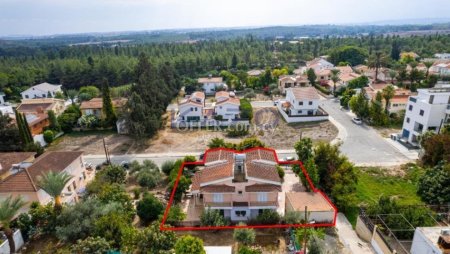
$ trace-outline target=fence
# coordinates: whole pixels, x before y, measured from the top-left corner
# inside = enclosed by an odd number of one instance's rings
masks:
[[[192,121],[190,122],[173,120],[171,124],[171,128],[196,128],[217,127],[225,127],[234,126],[238,125],[249,126],[250,124],[249,120],[236,120],[228,121],[208,120]]]
[[[16,252],[24,245],[24,241],[20,230],[16,230],[14,233],[14,237],[13,235],[16,250],[14,251]],[[10,253],[9,241],[7,240],[0,244],[0,253]]]
[[[285,120],[286,122],[291,123],[306,122],[323,121],[328,120],[328,115],[324,110],[319,107],[318,111],[322,113],[315,115],[303,115],[289,116],[282,108],[281,103],[278,103],[278,107],[277,105],[278,110]]]

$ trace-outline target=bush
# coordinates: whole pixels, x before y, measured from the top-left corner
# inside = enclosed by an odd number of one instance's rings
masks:
[[[256,235],[254,229],[246,228],[236,228],[235,230],[234,228],[233,236],[234,240],[245,245],[250,245],[254,243]],[[239,226],[245,226],[245,224],[241,224],[240,222]]]
[[[164,209],[163,205],[154,195],[147,193],[145,193],[143,199],[137,203],[137,214],[143,222],[148,223],[157,220],[158,218],[162,213]]]
[[[166,161],[162,164],[161,169],[164,174],[168,176],[172,170],[175,164],[175,162],[173,161]]]
[[[44,141],[45,139],[45,142],[49,144],[53,142],[54,138],[54,134],[53,131],[49,130],[45,130],[47,131],[44,131],[43,135]]]
[[[246,119],[251,120],[253,117],[253,111],[251,103],[246,99],[241,99],[240,102],[241,117],[242,119]]]
[[[251,248],[247,246],[240,246],[238,252],[238,254],[262,254],[262,251],[258,249]]]
[[[233,125],[228,127],[227,132],[227,136],[230,137],[240,137],[248,135],[249,131],[249,126],[241,124],[236,124],[238,125]]]
[[[166,223],[173,225],[184,220],[186,218],[186,214],[183,212],[182,208],[178,205],[172,205],[170,208],[166,221]]]
[[[101,237],[88,237],[88,238],[81,240],[82,239],[77,240],[77,243],[73,245],[71,249],[72,253],[81,254],[87,253],[96,254],[102,254],[106,253],[111,249],[111,245],[108,241]]]
[[[104,170],[104,174],[103,176],[105,181],[109,182],[110,183],[118,183],[120,184],[125,183],[126,179],[126,171],[121,167],[117,165],[108,165]]]
[[[157,171],[150,169],[141,169],[136,175],[136,180],[141,187],[154,188],[158,184],[161,179],[161,174]]]
[[[277,172],[280,178],[283,179],[284,179],[285,173],[284,169],[282,167],[278,165],[277,166]]]
[[[204,254],[206,253],[204,249],[203,242],[200,238],[194,237],[190,235],[185,235],[180,238],[177,241],[175,245],[175,253],[178,254]]]
[[[203,212],[200,217],[201,225],[204,226],[224,226],[228,225],[228,221],[226,221],[224,217],[221,215],[219,210],[207,208],[203,210]]]
[[[280,222],[280,215],[274,210],[268,209],[264,209],[262,213],[257,216],[256,220],[258,224],[264,224],[262,225],[271,224],[276,224]]]

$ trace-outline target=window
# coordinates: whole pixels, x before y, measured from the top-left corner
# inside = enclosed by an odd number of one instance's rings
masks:
[[[410,123],[410,118],[408,116],[406,119],[407,124],[408,123]]]
[[[312,105],[313,103],[313,101],[309,101],[309,105]]]
[[[72,184],[74,189],[75,191],[77,187],[75,182],[74,180]]]
[[[419,113],[422,117],[424,114],[424,110],[420,110],[420,113]]]
[[[189,109],[192,111],[194,111],[192,107]]]
[[[302,114],[302,110],[298,110],[298,114]]]
[[[299,103],[300,106],[304,104],[303,103],[301,100]]]
[[[29,96],[30,95],[25,95],[25,99],[26,97],[28,100]]]
[[[223,194],[219,193],[214,193],[213,196],[213,202],[218,203],[224,202],[223,201]]]
[[[235,211],[236,216],[240,217],[241,216],[245,216],[246,215],[246,211]]]
[[[429,102],[429,104],[433,104],[434,99],[434,95],[430,95]]]
[[[267,193],[257,193],[257,201],[260,202],[267,202]]]
[[[242,191],[238,191],[238,194],[241,195],[244,193]]]
[[[47,94],[42,94],[42,98],[43,96],[45,99],[46,95]]]
[[[71,191],[71,187],[69,186],[68,185],[67,189],[70,193]]]
[[[84,172],[82,172],[83,179],[86,179],[86,173]]]
[[[409,111],[411,111],[413,110],[413,106],[411,105],[409,105],[409,109],[408,107]]]

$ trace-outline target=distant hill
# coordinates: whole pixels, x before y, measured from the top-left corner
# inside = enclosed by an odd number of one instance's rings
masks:
[[[278,38],[290,40],[290,39],[314,37],[323,37],[327,36],[334,37],[354,36],[372,34],[397,34],[416,35],[435,33],[448,33],[450,30],[450,22],[444,23],[430,23],[435,19],[426,19],[424,20],[403,20],[375,22],[378,24],[340,25],[313,25],[291,26],[254,27],[248,28],[216,28],[194,29],[180,29],[130,32],[131,31],[104,33],[94,33],[44,36],[32,37],[34,36],[13,37],[6,37],[0,38],[0,47],[17,46],[17,45],[28,46],[57,45],[78,45],[101,44],[111,45],[124,44],[159,43],[166,42],[191,43],[200,40],[215,40],[232,39],[238,37],[251,36],[262,39],[273,39]],[[401,23],[401,25],[392,25],[390,24],[396,22]],[[408,22],[421,24],[403,24]],[[379,25],[388,22],[390,25]],[[436,19],[445,21],[447,19]]]

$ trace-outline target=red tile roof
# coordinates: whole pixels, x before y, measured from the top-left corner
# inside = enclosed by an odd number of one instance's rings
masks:
[[[296,88],[289,88],[292,92],[296,100],[316,100],[320,99],[319,95],[317,91],[314,87],[298,87]]]
[[[204,78],[200,78],[198,79],[198,83],[221,83],[223,82],[223,78],[221,77],[208,77]]]
[[[228,178],[233,176],[233,167],[232,169],[233,164],[230,162],[223,162],[225,163],[220,163],[215,165],[207,166],[202,170],[202,172],[200,180],[201,183],[205,183],[222,179]]]
[[[299,211],[304,211],[306,205],[308,210],[309,211],[313,212],[318,211],[334,211],[334,208],[332,206],[325,198],[322,194],[315,192],[286,192],[286,202],[291,204],[294,210]]]
[[[37,153],[33,152],[10,152],[8,153],[0,153],[0,167],[1,165],[0,172],[0,177],[3,172],[7,171],[11,168],[13,164],[18,164],[25,161],[29,159],[34,160],[34,155]]]
[[[255,162],[253,161],[254,162],[250,162],[246,163],[247,176],[250,177],[274,182],[281,183],[281,179],[279,176],[275,165],[272,165]]]
[[[36,189],[36,184],[38,181],[38,177],[50,171],[56,172],[60,172],[67,168],[69,165],[82,155],[83,152],[79,151],[67,151],[65,152],[48,152],[37,158],[31,166],[24,170],[16,174],[10,176],[6,178],[0,182],[0,192],[10,192],[31,191],[32,189]]]
[[[227,104],[227,103],[231,104],[240,105],[240,100],[239,98],[231,97],[229,98],[228,98],[219,102],[216,103],[216,105],[223,104]]]
[[[201,191],[203,192],[216,193],[227,193],[231,192],[231,193],[235,192],[235,188],[234,186],[230,186],[222,184],[220,185],[211,185],[203,187],[201,187]]]
[[[101,98],[94,98],[88,101],[83,101],[80,106],[80,109],[102,109],[103,105],[103,99]],[[125,105],[127,101],[127,99],[125,98],[115,98],[117,99],[112,99],[112,103],[114,107],[119,108]]]

